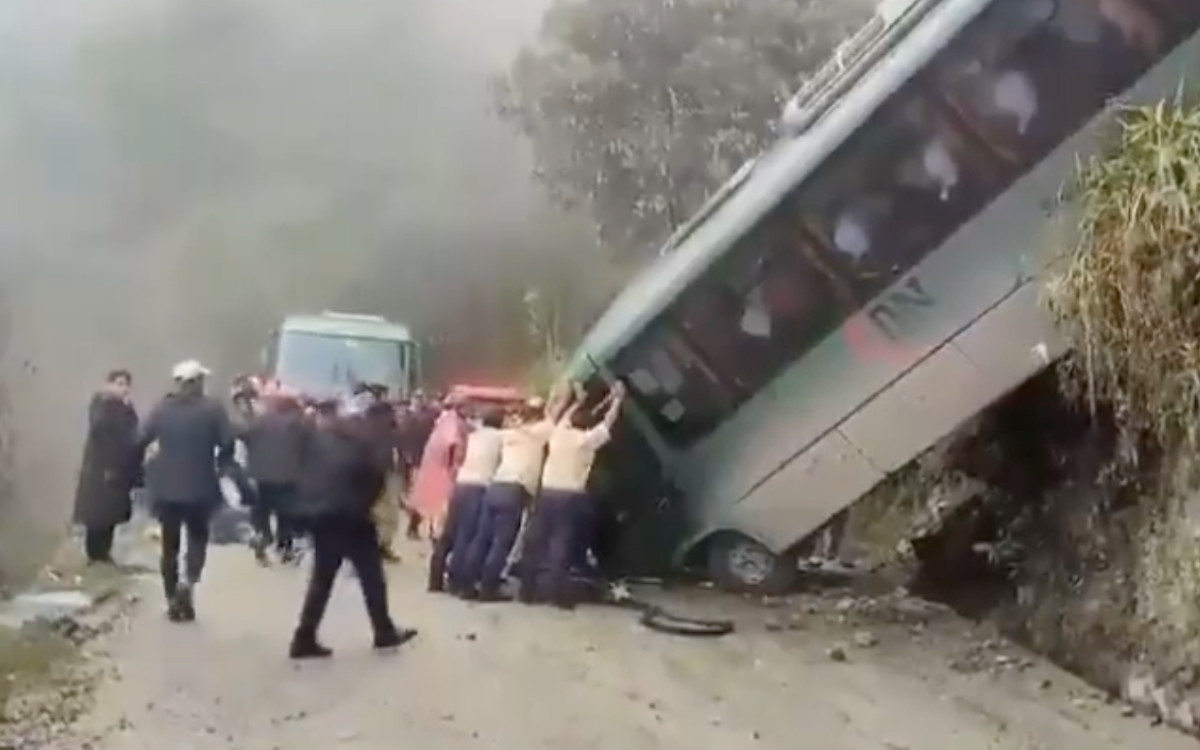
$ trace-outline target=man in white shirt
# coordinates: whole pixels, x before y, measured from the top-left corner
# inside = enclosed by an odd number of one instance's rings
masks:
[[[530,521],[521,568],[520,600],[527,603],[550,602],[564,609],[573,608],[575,602],[570,586],[570,570],[575,552],[592,514],[586,488],[596,453],[610,440],[610,431],[619,415],[625,396],[624,384],[619,382],[612,387],[606,412],[599,422],[595,423],[582,398],[577,398],[556,425],[549,438],[547,455],[542,473],[541,492]]]
[[[502,446],[500,463],[484,496],[478,531],[467,553],[463,570],[463,596],[484,601],[502,601],[501,587],[504,568],[519,532],[523,513],[538,491],[547,445],[569,399],[569,391],[564,388],[551,393],[548,403],[543,404],[541,399],[532,399],[526,403],[515,424],[502,431]]]
[[[504,415],[499,409],[489,409],[483,416],[480,426],[469,434],[462,462],[458,469],[442,532],[437,539],[430,561],[428,589],[432,592],[450,591],[455,593],[462,588],[462,574],[467,550],[472,542],[478,526],[483,496],[500,462],[502,444],[501,431]]]

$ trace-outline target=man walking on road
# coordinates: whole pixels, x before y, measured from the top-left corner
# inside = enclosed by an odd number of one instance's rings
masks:
[[[293,522],[305,431],[304,417],[299,402],[288,393],[275,391],[262,395],[263,410],[252,419],[242,432],[241,438],[246,447],[249,476],[255,481],[257,490],[252,515],[255,531],[255,554],[261,563],[267,564],[267,549],[273,542],[281,562],[288,563],[295,559]]]
[[[388,403],[386,386],[366,384],[356,396],[363,398],[365,423],[372,440],[382,457],[386,454],[388,467],[386,481],[372,508],[372,518],[375,525],[382,558],[388,562],[398,562],[400,558],[394,550],[393,543],[400,524],[400,511],[399,462],[397,456],[397,422],[393,407]]]
[[[147,486],[161,529],[161,570],[170,619],[178,623],[195,620],[193,588],[200,580],[207,554],[210,517],[223,501],[219,483],[219,469],[233,462],[234,434],[229,415],[221,403],[205,395],[204,384],[209,370],[193,359],[177,364],[172,373],[177,389],[162,399],[151,412],[139,436],[136,455],[142,457],[151,444],[157,444],[157,452],[147,470]],[[184,531],[187,539],[183,578],[180,578],[179,561]]]
[[[370,427],[360,412],[362,403],[335,417],[326,403],[320,423],[307,431],[301,474],[299,513],[313,541],[313,565],[299,621],[290,646],[290,656],[295,659],[324,658],[333,652],[319,643],[318,630],[325,613],[336,576],[343,562],[349,560],[356,572],[374,633],[374,646],[378,649],[396,648],[416,636],[416,630],[397,629],[388,610],[386,583],[377,534],[371,518],[371,509],[385,482],[388,468],[387,459],[372,438]]]
[[[404,469],[405,512],[407,517],[407,525],[406,534],[409,539],[415,540],[420,538],[420,531],[423,520],[413,501],[415,482],[424,453],[438,415],[436,410],[419,391],[413,398],[403,416],[400,426],[400,447],[401,459]]]

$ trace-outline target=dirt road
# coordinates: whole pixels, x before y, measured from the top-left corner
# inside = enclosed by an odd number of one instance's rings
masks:
[[[1107,748],[1191,749],[1195,742],[1123,714],[1068,676],[981,635],[948,614],[914,619],[879,616],[868,632],[850,618],[858,604],[837,595],[810,596],[769,607],[710,595],[689,602],[697,607],[733,609],[742,624],[736,635],[714,641],[691,640],[643,631],[618,609],[586,609],[572,614],[508,605],[472,605],[422,592],[417,548],[405,549],[405,562],[392,571],[392,598],[397,619],[422,631],[418,640],[395,655],[372,654],[355,581],[342,578],[323,635],[337,655],[326,663],[291,664],[283,655],[303,584],[303,570],[257,569],[243,548],[216,549],[198,600],[200,621],[190,626],[170,625],[162,618],[158,592],[148,585],[143,603],[105,646],[120,676],[104,682],[95,711],[68,746],[124,750],[286,750],[321,747],[384,748],[606,749],[818,747],[822,750],[1033,750],[1103,750]]]

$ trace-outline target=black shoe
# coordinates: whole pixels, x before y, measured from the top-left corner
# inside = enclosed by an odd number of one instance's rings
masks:
[[[488,589],[481,589],[476,597],[477,601],[485,603],[491,603],[508,602],[512,601],[512,597],[498,590]]]
[[[380,650],[393,649],[401,646],[410,641],[417,636],[417,630],[405,628],[401,629],[392,628],[376,634],[374,638],[374,648]]]
[[[252,548],[255,559],[261,566],[266,567],[270,566],[270,560],[267,554],[268,544],[263,538],[259,537],[252,542]]]
[[[533,587],[522,585],[518,588],[517,599],[520,603],[528,605],[541,604],[543,599]]]
[[[329,658],[333,655],[333,651],[317,642],[315,638],[308,638],[294,637],[289,648],[289,657],[296,660]]]
[[[183,585],[178,588],[173,598],[173,602],[177,611],[180,622],[193,622],[196,618],[196,612],[194,606],[193,590],[191,585]]]

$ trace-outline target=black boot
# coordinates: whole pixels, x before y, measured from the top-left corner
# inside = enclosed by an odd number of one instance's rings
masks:
[[[251,545],[255,559],[261,566],[266,567],[270,566],[270,560],[267,554],[269,544],[266,538],[261,535],[257,535],[251,543]]]
[[[171,622],[176,623],[183,622],[183,616],[178,601],[174,595],[173,595],[167,599],[166,618]]]
[[[172,605],[175,611],[178,622],[193,622],[196,618],[196,612],[194,606],[193,588],[191,584],[182,584],[176,590],[172,600]]]
[[[375,632],[374,641],[374,648],[381,650],[398,648],[411,640],[417,636],[417,630],[406,628],[398,629],[393,626]]]
[[[508,602],[513,599],[498,589],[484,587],[480,589],[476,598],[480,602],[489,603],[504,602]]]
[[[289,657],[296,660],[329,658],[333,655],[333,651],[319,643],[314,634],[307,634],[297,631],[294,635],[289,648]]]

